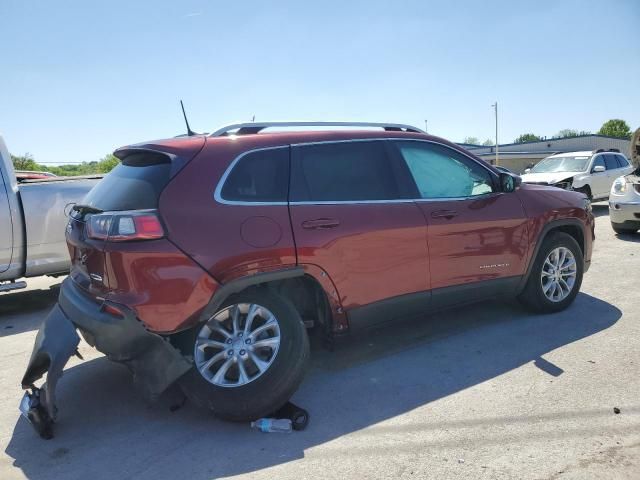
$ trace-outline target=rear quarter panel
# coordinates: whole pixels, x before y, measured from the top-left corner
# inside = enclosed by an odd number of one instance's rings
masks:
[[[226,137],[207,139],[207,146],[167,185],[160,198],[160,211],[167,228],[169,239],[222,284],[246,275],[279,269],[296,264],[296,251],[290,223],[289,212],[287,205],[231,205],[218,203],[214,198],[214,191],[225,170],[238,155],[254,148],[268,147],[263,140],[255,140],[248,136],[244,138]],[[274,146],[283,144],[274,142]]]
[[[145,242],[106,242],[104,249],[105,275],[109,292],[106,298],[111,301],[132,307],[149,330],[161,333],[168,333],[187,328],[194,324],[199,314],[210,300],[218,285],[203,269],[192,260],[188,258],[174,245],[165,239]]]

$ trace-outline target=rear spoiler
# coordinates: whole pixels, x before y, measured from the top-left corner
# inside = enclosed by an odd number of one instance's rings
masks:
[[[200,152],[205,144],[206,138],[202,136],[193,136],[189,137],[184,137],[146,142],[122,147],[114,151],[114,155],[126,165],[136,166],[140,166],[163,163],[171,163],[171,176],[174,176],[188,162]],[[127,162],[126,158],[134,155],[138,158],[131,163]],[[152,155],[145,159],[137,154],[149,153]]]

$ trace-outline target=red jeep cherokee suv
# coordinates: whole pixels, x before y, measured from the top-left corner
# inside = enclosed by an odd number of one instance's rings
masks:
[[[123,147],[114,153],[122,161],[74,209],[66,231],[73,267],[61,288],[59,301],[41,328],[23,383],[27,413],[34,423],[48,424],[55,417],[54,394],[56,382],[79,340],[76,332],[113,360],[127,364],[148,397],[156,396],[177,380],[187,396],[225,419],[246,420],[266,415],[285,404],[301,382],[310,352],[305,326],[322,329],[329,338],[360,328],[422,315],[427,311],[497,296],[517,295],[527,306],[542,313],[562,310],[573,302],[590,262],[595,223],[585,195],[552,187],[521,184],[518,177],[500,171],[452,143],[404,125],[355,123],[350,130],[312,131],[307,128],[343,123],[311,123],[304,131],[267,133],[268,127],[301,127],[301,123],[235,124],[211,134],[177,138]],[[41,391],[33,383],[48,370],[48,381]]]

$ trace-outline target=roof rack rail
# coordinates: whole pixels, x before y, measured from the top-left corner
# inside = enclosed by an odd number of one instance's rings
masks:
[[[267,128],[276,127],[373,127],[381,128],[387,131],[403,131],[415,133],[427,133],[416,127],[404,124],[384,123],[356,122],[312,122],[296,121],[294,122],[253,122],[233,124],[222,127],[208,135],[214,137],[226,136],[232,133],[236,135],[256,134]]]

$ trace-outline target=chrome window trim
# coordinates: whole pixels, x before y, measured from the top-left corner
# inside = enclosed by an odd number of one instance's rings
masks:
[[[445,197],[428,199],[424,198],[381,200],[347,200],[325,201],[294,201],[288,202],[240,201],[226,200],[221,195],[224,184],[237,163],[248,154],[260,151],[317,145],[343,143],[383,141],[408,141],[428,143],[446,148],[464,156],[489,172],[492,177],[497,177],[496,173],[490,168],[464,152],[459,151],[445,144],[436,141],[425,139],[394,137],[385,137],[381,138],[369,138],[319,141],[315,142],[306,142],[268,147],[262,147],[246,151],[236,157],[227,168],[220,179],[214,191],[214,199],[219,203],[224,205],[247,206],[281,206],[292,205],[296,206],[305,205],[336,205],[359,204],[391,204],[423,202],[460,201],[483,198],[490,195],[503,193],[496,191],[479,195],[463,197]]]
[[[334,205],[357,204],[392,204],[409,203],[413,203],[416,201],[412,199],[391,199],[389,200],[350,200],[328,201],[297,201],[289,202],[289,204],[293,206],[304,205]]]
[[[233,169],[240,160],[249,154],[261,151],[284,149],[290,149],[289,145],[283,145],[285,146],[263,147],[249,150],[239,155],[232,161],[223,174],[218,183],[214,192],[214,198],[218,203],[226,205],[247,206],[284,206],[288,205],[288,201],[250,201],[228,200],[224,199],[221,194],[222,190],[227,179]]]
[[[488,193],[479,195],[463,197],[447,197],[424,199],[426,198],[414,199],[382,200],[371,200],[335,201],[299,201],[289,202],[289,205],[295,206],[304,205],[342,205],[365,204],[390,204],[413,203],[423,203],[449,201],[462,201],[476,199],[483,199],[490,195],[501,195],[505,192],[490,192]]]

